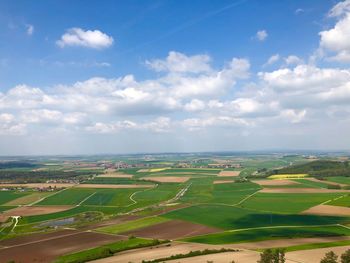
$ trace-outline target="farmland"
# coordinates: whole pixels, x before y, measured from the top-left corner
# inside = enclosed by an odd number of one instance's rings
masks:
[[[59,262],[83,257],[94,258],[108,247],[108,242],[115,241],[107,236],[122,238],[126,240],[131,236],[136,236],[135,241],[130,241],[130,250],[135,245],[146,246],[155,244],[146,240],[159,239],[163,242],[174,240],[198,243],[209,249],[216,245],[223,245],[235,248],[241,244],[245,248],[259,248],[275,247],[279,240],[291,250],[303,249],[304,242],[313,242],[312,248],[323,247],[327,244],[342,245],[350,239],[350,215],[347,211],[337,212],[342,207],[349,207],[348,177],[340,176],[329,176],[322,178],[313,175],[318,168],[331,174],[330,169],[345,169],[344,166],[327,161],[329,168],[318,160],[316,165],[300,156],[267,155],[237,156],[220,156],[200,158],[191,155],[178,157],[171,156],[150,161],[139,159],[140,167],[132,167],[135,163],[135,158],[130,161],[130,167],[116,169],[102,167],[98,160],[71,161],[39,162],[32,166],[18,168],[21,173],[26,170],[39,172],[40,183],[27,182],[8,181],[8,177],[1,181],[3,189],[0,193],[0,217],[3,223],[1,235],[2,240],[16,244],[21,240],[39,234],[57,235],[58,241],[60,232],[67,228],[79,231],[82,237],[94,232],[100,238],[83,248],[87,251],[69,250],[69,253],[49,255],[51,259],[60,257]],[[53,170],[54,179],[47,178],[43,180],[43,169],[48,173]],[[5,168],[16,174],[16,167],[12,164]],[[70,173],[60,179],[56,177],[59,173]],[[12,216],[21,216],[16,224]],[[0,252],[0,256],[8,255],[5,249]],[[128,165],[128,157],[122,160]],[[308,172],[305,167],[314,168]],[[71,238],[73,243],[79,239]],[[106,164],[114,163],[115,159]],[[107,255],[113,257],[114,253]]]

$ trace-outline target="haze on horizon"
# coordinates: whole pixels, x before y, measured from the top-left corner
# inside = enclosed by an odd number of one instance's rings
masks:
[[[37,1],[3,0],[0,4],[0,155],[51,154],[79,154],[157,152],[231,151],[281,149],[348,150],[350,143],[350,0],[336,2],[332,0],[286,1],[232,0],[211,1],[207,0],[182,1],[170,0],[148,1]]]

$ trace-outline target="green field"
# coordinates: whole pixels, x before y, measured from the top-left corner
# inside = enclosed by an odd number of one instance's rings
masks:
[[[191,185],[186,194],[181,199],[182,202],[197,204],[200,203],[211,203],[232,204],[236,204],[246,197],[252,194],[261,188],[256,184],[248,182],[246,183],[233,183],[217,184],[213,184],[214,179],[210,178],[193,179],[190,181]]]
[[[350,195],[345,195],[345,196],[340,198],[336,200],[330,201],[332,202],[327,203],[327,205],[333,205],[337,206],[350,207]]]
[[[137,238],[130,238],[132,239],[124,240],[120,241],[102,246],[86,250],[71,254],[61,256],[54,262],[59,263],[74,263],[85,262],[97,259],[106,257],[111,256],[115,253],[127,250],[132,249],[154,245],[158,244],[158,241],[154,240],[145,239]]]
[[[346,228],[339,226],[331,226],[313,227],[310,226],[306,227],[292,227],[270,228],[254,229],[235,231],[229,231],[185,239],[186,241],[202,243],[211,244],[228,244],[233,243],[252,242],[257,241],[278,239],[293,238],[325,237],[336,236],[350,236],[350,230]]]
[[[301,194],[292,194],[270,193],[258,193],[243,203],[241,207],[254,210],[261,211],[265,211],[279,213],[298,213],[311,207],[322,203],[329,200],[339,197],[343,195],[343,193],[323,193]]]
[[[327,179],[327,181],[343,184],[347,184],[350,185],[350,177],[344,177],[339,176],[335,177],[329,177],[325,178]]]
[[[291,225],[295,226],[314,225],[325,225],[342,223],[346,223],[350,222],[350,218],[327,216],[308,215],[288,214],[267,213],[244,209],[232,206],[216,205],[199,205],[185,208],[170,212],[162,216],[167,218],[183,220],[215,227],[227,230],[234,229],[251,228],[269,226],[287,226]]]
[[[92,196],[82,203],[82,205],[103,206],[127,206],[132,204],[134,203],[130,200],[130,196],[134,193],[138,191],[140,191],[140,189],[96,189],[96,192]]]
[[[20,192],[14,191],[10,190],[12,191],[0,191],[0,205],[6,204],[6,203],[21,197],[28,195],[29,193],[24,192]]]
[[[111,226],[103,227],[96,230],[100,232],[116,234],[130,231],[136,229],[145,227],[165,222],[170,220],[170,219],[159,217],[153,216],[155,217],[148,217],[140,219],[125,223]]]
[[[79,188],[71,188],[60,192],[45,199],[37,204],[38,205],[77,205],[81,202],[86,198],[93,194],[93,193],[97,191],[93,189]]]

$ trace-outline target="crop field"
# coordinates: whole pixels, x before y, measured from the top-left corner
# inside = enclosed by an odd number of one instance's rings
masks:
[[[327,205],[341,206],[346,207],[350,207],[350,195],[344,195],[346,196],[342,196],[342,197],[332,201],[326,204],[329,204]]]
[[[202,243],[213,244],[227,244],[248,242],[252,242],[266,240],[273,240],[287,238],[299,238],[322,237],[349,236],[350,234],[350,230],[344,227],[338,226],[324,226],[320,227],[290,227],[268,228],[253,229],[234,231],[229,231],[217,233],[186,239],[186,241]]]
[[[273,226],[284,226],[325,225],[345,223],[349,223],[350,219],[346,217],[326,216],[292,214],[283,214],[260,212],[231,206],[217,205],[199,205],[172,211],[162,216],[168,218],[184,220],[197,223],[219,228],[227,230],[238,229]]]
[[[109,233],[116,234],[126,232],[131,230],[145,227],[150,226],[168,221],[170,220],[170,219],[159,217],[148,217],[136,220],[135,220],[128,223],[121,224],[114,226],[109,226],[98,229],[97,230],[97,231],[105,233]]]
[[[24,192],[10,191],[0,191],[0,205],[3,205],[11,201],[24,196],[28,195],[29,194]]]
[[[270,179],[294,179],[303,178],[308,176],[308,174],[277,174],[279,175],[274,175],[267,177]]]
[[[327,179],[328,181],[337,183],[350,185],[350,177],[342,177],[339,176],[335,177],[328,177]]]
[[[2,237],[11,240],[16,237],[33,232],[55,231],[64,228],[71,228],[103,235],[114,235],[121,238],[129,237],[192,242],[205,246],[241,244],[242,248],[258,246],[262,241],[264,247],[275,247],[279,240],[285,240],[284,245],[294,247],[290,249],[303,249],[303,244],[310,239],[313,248],[322,247],[322,243],[343,244],[350,240],[350,209],[350,195],[346,187],[350,178],[341,176],[321,178],[309,176],[307,172],[292,174],[269,174],[268,169],[280,168],[284,163],[289,168],[294,161],[299,164],[311,163],[298,157],[282,157],[269,160],[264,156],[250,157],[233,159],[237,166],[229,168],[200,168],[204,163],[221,165],[220,158],[206,159],[190,168],[171,167],[169,160],[154,160],[157,165],[163,163],[164,167],[127,168],[118,170],[109,168],[92,175],[92,169],[85,168],[89,172],[83,181],[63,181],[65,188],[45,189],[49,184],[43,182],[25,185],[26,189],[21,191],[17,190],[0,191],[0,212],[2,217],[10,221]],[[54,165],[52,169],[75,171],[72,164]],[[16,227],[10,215],[22,215]],[[81,251],[73,256],[78,258],[93,252],[94,248],[89,252]],[[83,171],[84,166],[77,169]],[[11,187],[12,183],[4,186]],[[60,184],[53,180],[53,184]],[[118,176],[125,174],[129,176]]]
[[[334,199],[343,195],[342,193],[321,193],[303,194],[271,193],[258,193],[243,203],[241,207],[258,211],[263,211],[279,213],[299,213],[311,207],[324,202]]]

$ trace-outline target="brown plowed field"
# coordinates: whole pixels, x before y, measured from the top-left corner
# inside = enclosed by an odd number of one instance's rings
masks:
[[[8,262],[12,260],[16,262],[52,262],[57,257],[61,255],[78,251],[125,239],[125,237],[89,232],[83,232],[72,231],[68,232],[52,233],[45,235],[41,235],[40,238],[33,236],[27,237],[21,240],[19,239],[15,242],[10,240],[6,243],[0,243],[7,245],[7,248],[0,248],[0,262]]]
[[[326,252],[332,251],[336,253],[338,255],[340,255],[350,248],[350,246],[341,246],[337,247],[321,248],[319,249],[305,250],[290,252],[286,253],[286,258],[290,260],[293,260],[293,262],[307,263],[311,263],[320,262],[320,261],[324,256]]]
[[[140,263],[144,260],[151,260],[166,257],[177,254],[186,254],[192,251],[208,249],[233,248],[233,245],[208,245],[206,244],[192,243],[172,242],[170,246],[166,244],[153,247],[149,248],[144,248],[128,251],[121,252],[112,257],[107,258],[98,260],[91,262],[100,263],[127,263],[131,262],[136,263]],[[240,261],[239,256],[235,262],[244,263],[248,261]],[[225,263],[229,263],[231,261],[227,257]],[[255,261],[251,261],[248,263],[253,263],[257,261],[258,258],[257,256]],[[253,251],[250,253],[254,253],[258,256],[258,253]],[[234,252],[238,256],[239,252]],[[178,260],[175,262],[183,262]],[[205,263],[207,261],[200,261]]]
[[[262,186],[278,186],[291,185],[300,184],[297,182],[285,179],[282,179],[278,180],[255,180],[251,182],[258,184]]]
[[[170,183],[182,183],[187,181],[191,178],[189,177],[183,177],[170,176],[166,176],[162,177],[144,177],[139,179],[153,181],[157,182]]]
[[[96,177],[111,178],[132,178],[133,176],[134,175],[119,173],[104,173],[106,174],[101,174]]]
[[[342,193],[349,192],[349,190],[335,190],[331,189],[313,188],[265,188],[259,191],[262,193]]]
[[[4,212],[0,214],[0,222],[2,222],[6,221],[8,217],[13,216],[29,216],[36,215],[47,214],[64,211],[73,208],[72,206],[21,206],[23,207],[18,207],[10,210],[4,211]]]
[[[339,206],[325,205],[319,205],[312,207],[302,212],[302,214],[315,214],[320,215],[339,216],[350,216],[350,208],[346,207]]]
[[[123,234],[127,235],[131,234],[135,236],[159,239],[168,239],[170,240],[187,237],[198,235],[202,235],[217,232],[221,230],[214,228],[202,225],[184,221],[178,220],[172,220],[166,222],[154,225],[147,227],[134,230],[123,233]]]
[[[222,176],[227,177],[232,176],[236,177],[239,176],[240,172],[241,171],[221,171],[218,175],[218,176]]]

